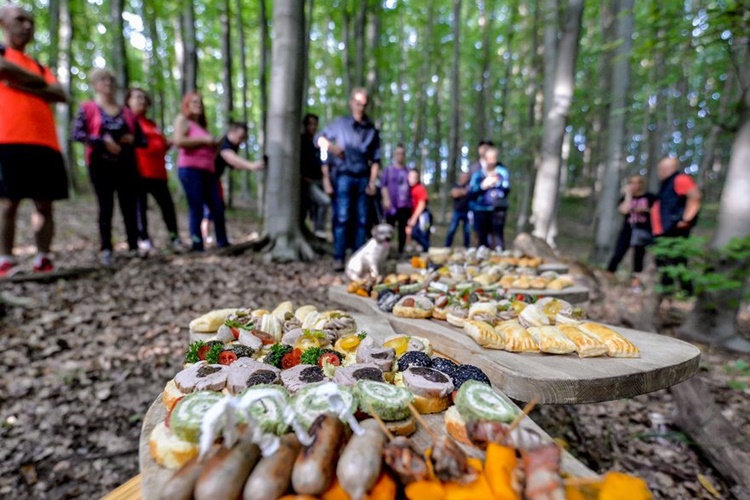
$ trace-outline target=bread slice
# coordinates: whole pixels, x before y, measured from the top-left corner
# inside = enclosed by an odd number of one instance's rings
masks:
[[[413,406],[418,410],[420,414],[426,414],[439,413],[447,409],[451,404],[451,399],[450,395],[442,397],[426,397],[415,395],[414,396]]]
[[[175,380],[170,380],[166,385],[164,389],[163,394],[162,402],[165,408],[169,411],[171,411],[179,400],[186,394],[179,390],[174,381]]]
[[[180,439],[167,427],[165,422],[160,422],[153,430],[149,438],[149,446],[150,454],[157,464],[169,469],[178,469],[198,454],[199,448],[197,444],[188,442]]]
[[[444,424],[449,435],[459,443],[470,446],[474,446],[470,440],[467,433],[465,420],[455,406],[451,406],[444,414]]]
[[[395,435],[400,436],[409,436],[413,434],[417,431],[417,425],[413,417],[410,416],[405,419],[394,421],[384,422],[386,427],[389,431]]]
[[[215,333],[224,322],[228,316],[238,310],[235,308],[233,309],[220,309],[211,311],[193,320],[189,324],[189,328],[192,333]]]

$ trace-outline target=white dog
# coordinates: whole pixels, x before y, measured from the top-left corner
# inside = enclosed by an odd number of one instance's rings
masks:
[[[368,279],[373,279],[376,283],[381,276],[390,248],[390,243],[393,235],[394,229],[391,225],[382,223],[374,227],[372,231],[372,238],[361,248],[354,253],[347,264],[346,269],[346,276],[352,281],[364,281]]]

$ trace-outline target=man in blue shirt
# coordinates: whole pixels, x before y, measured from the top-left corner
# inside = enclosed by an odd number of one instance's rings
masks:
[[[368,207],[368,196],[375,195],[380,159],[380,143],[379,132],[364,112],[369,98],[364,88],[356,88],[352,91],[349,103],[351,115],[336,119],[323,129],[317,142],[325,162],[322,169],[324,191],[333,196],[334,212],[333,228],[334,244],[334,271],[344,271],[344,261],[347,244],[347,234],[354,234],[354,250],[363,246],[367,239]]]

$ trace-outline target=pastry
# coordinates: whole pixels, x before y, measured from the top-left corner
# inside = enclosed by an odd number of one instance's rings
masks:
[[[497,331],[488,323],[481,321],[466,320],[463,327],[466,334],[476,342],[480,346],[491,349],[503,349],[505,345],[505,339],[502,333]]]
[[[611,357],[618,357],[633,358],[640,357],[639,349],[631,342],[617,332],[603,325],[591,322],[583,322],[576,326],[583,331],[595,337],[607,346],[607,355]]]
[[[579,357],[594,357],[606,354],[608,350],[607,346],[597,338],[592,336],[573,325],[567,325],[563,324],[558,326],[565,336],[575,343]]]
[[[512,352],[539,352],[539,347],[537,343],[521,324],[516,320],[510,320],[499,323],[494,329],[505,336],[505,350]]]
[[[567,337],[555,326],[543,326],[541,327],[529,327],[527,331],[539,345],[541,351],[546,353],[555,354],[562,354],[571,353],[576,351],[576,344]]]
[[[393,314],[399,317],[410,318],[428,318],[432,315],[432,311],[434,307],[431,301],[425,297],[423,297],[412,295],[407,295],[400,299],[393,308]]]

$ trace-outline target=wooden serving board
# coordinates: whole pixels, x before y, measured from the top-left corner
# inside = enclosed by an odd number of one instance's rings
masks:
[[[552,271],[561,274],[568,274],[569,268],[566,264],[558,262],[550,262],[539,265],[536,269],[539,274],[546,271]],[[415,268],[408,262],[401,262],[396,265],[397,274],[410,274],[421,271],[419,269]]]
[[[164,420],[167,416],[167,411],[162,402],[162,394],[160,394],[148,410],[143,422],[139,444],[139,461],[143,500],[157,499],[162,487],[174,472],[164,468],[155,463],[151,456],[149,446],[149,437],[154,427]],[[396,333],[386,317],[381,314],[377,315],[353,312],[352,315],[357,323],[358,327],[381,340]],[[562,458],[562,471],[571,476],[578,477],[593,477],[597,474],[564,450]],[[444,425],[444,417],[442,413],[422,416],[430,427],[432,433],[438,436],[445,436],[447,432]],[[433,443],[429,433],[420,426],[419,430],[411,437],[420,450],[425,450]],[[552,442],[552,438],[530,419],[526,418],[521,423],[521,427],[536,431],[544,441]],[[483,452],[477,449],[460,445],[471,456],[483,458]],[[190,340],[204,340],[211,335],[191,333]],[[500,393],[510,405],[514,407],[520,412],[519,408],[504,395]],[[443,353],[436,353],[448,357],[452,357]]]
[[[380,311],[374,300],[347,293],[344,286],[329,287],[329,298],[350,310],[355,309],[369,314],[385,316],[397,332],[425,337],[431,341],[435,349],[461,362],[475,365],[487,373],[494,385],[511,398],[527,402],[538,396],[543,404],[571,404],[588,403],[632,397],[673,386],[693,376],[699,368],[700,351],[691,344],[665,336],[617,327],[611,327],[631,340],[640,350],[642,357],[630,359],[601,357],[580,359],[575,355],[552,355],[529,353],[520,354],[482,348],[460,330],[443,321],[400,318]]]
[[[580,304],[589,300],[589,291],[588,287],[576,285],[561,290],[517,289],[508,289],[507,293],[514,295],[521,294],[532,297],[537,297],[541,296],[558,298],[574,304]],[[422,270],[417,269],[407,263],[397,264],[397,271],[402,274],[406,274],[421,273]]]

